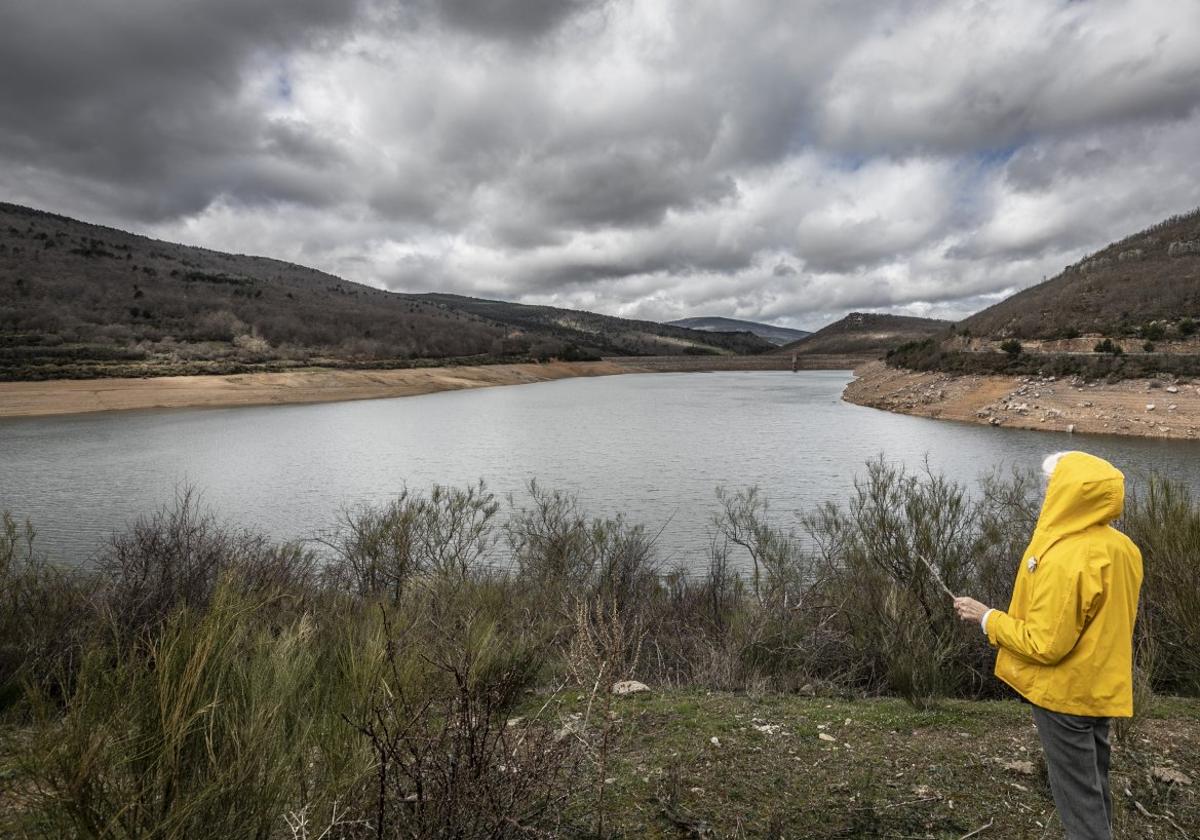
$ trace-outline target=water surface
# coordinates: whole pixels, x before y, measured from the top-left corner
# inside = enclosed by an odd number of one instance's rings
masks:
[[[848,371],[634,374],[356,402],[224,409],[142,411],[0,421],[0,507],[35,523],[42,548],[55,558],[77,563],[91,555],[110,531],[161,505],[185,482],[197,487],[217,513],[280,538],[308,538],[330,527],[341,508],[388,499],[402,488],[424,489],[435,483],[463,485],[483,478],[495,492],[520,494],[528,480],[574,492],[593,515],[623,512],[657,532],[667,562],[703,563],[717,485],[763,487],[777,521],[786,525],[823,500],[844,500],[867,459],[878,456],[919,470],[925,462],[971,485],[983,471],[1015,464],[1037,464],[1047,452],[1079,447],[1107,458],[1131,475],[1156,469],[1194,484],[1200,481],[1200,446],[1194,442],[1087,436],[996,428],[902,416],[841,402]]]

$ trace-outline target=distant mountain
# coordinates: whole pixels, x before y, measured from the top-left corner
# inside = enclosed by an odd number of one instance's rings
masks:
[[[775,345],[780,346],[812,334],[808,331],[799,330],[755,322],[721,317],[694,317],[667,322],[668,325],[683,327],[696,330],[727,332],[748,332],[761,337]]]
[[[589,358],[604,355],[761,353],[772,345],[755,336],[717,334],[591,314],[442,295],[399,294],[355,283],[321,271],[273,259],[227,253],[161,241],[20,206],[0,203],[0,379],[28,379],[241,372],[305,366],[390,367],[458,360],[478,362],[535,358]]]
[[[1184,318],[1200,319],[1200,208],[1187,214],[1171,218],[1110,245],[1069,267],[1053,278],[1026,289],[964,320],[957,327],[973,336],[985,338],[1057,339],[1089,332],[1115,336],[1139,334],[1156,320],[1172,324]]]
[[[803,339],[786,345],[772,352],[779,354],[793,354],[804,355],[827,354],[878,356],[903,343],[929,337],[947,331],[954,325],[948,321],[893,315],[855,312],[850,314]]]

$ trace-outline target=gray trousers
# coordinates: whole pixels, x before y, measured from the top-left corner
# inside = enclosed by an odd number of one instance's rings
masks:
[[[1033,715],[1045,756],[1054,800],[1068,840],[1111,840],[1112,806],[1108,780],[1110,759],[1109,718],[1077,716],[1050,711],[1034,705]]]

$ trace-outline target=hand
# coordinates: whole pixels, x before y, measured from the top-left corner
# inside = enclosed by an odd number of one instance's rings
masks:
[[[985,605],[978,601],[969,597],[961,596],[954,599],[954,607],[960,619],[964,621],[972,622],[978,624],[989,608]]]

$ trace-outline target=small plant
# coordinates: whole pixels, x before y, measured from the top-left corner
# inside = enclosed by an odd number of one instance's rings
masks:
[[[1141,337],[1148,341],[1155,341],[1163,339],[1166,333],[1165,326],[1160,322],[1154,321],[1142,326],[1139,331]]]
[[[1023,349],[1020,341],[1014,338],[1006,340],[1000,344],[1000,349],[1011,357],[1017,356],[1021,354]]]

